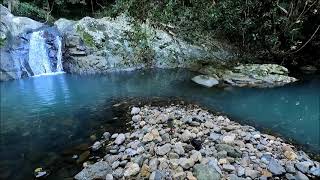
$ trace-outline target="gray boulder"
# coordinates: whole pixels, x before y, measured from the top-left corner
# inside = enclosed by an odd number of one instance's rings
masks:
[[[268,168],[272,174],[276,175],[280,175],[285,173],[286,172],[285,168],[281,165],[280,165],[278,161],[273,158],[272,158],[269,163]]]
[[[273,87],[280,86],[297,81],[297,79],[288,75],[289,73],[288,69],[282,66],[275,64],[246,64],[244,65],[240,65],[230,69],[212,65],[206,66],[200,69],[199,72],[207,75],[216,77],[220,80],[225,82],[233,86],[237,86],[241,87],[245,86],[254,87]]]
[[[200,85],[207,87],[209,87],[209,88],[215,85],[219,84],[219,81],[212,77],[204,75],[199,75],[194,77],[193,76],[192,81]]]

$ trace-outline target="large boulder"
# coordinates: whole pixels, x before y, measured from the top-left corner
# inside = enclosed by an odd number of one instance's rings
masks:
[[[193,76],[192,81],[200,85],[207,87],[209,87],[209,88],[215,85],[219,84],[219,81],[212,77],[204,75],[199,75],[194,77]]]
[[[289,72],[287,68],[276,64],[244,64],[246,65],[241,65],[231,68],[222,67],[214,65],[205,66],[198,71],[202,73],[215,77],[216,77],[220,80],[225,82],[231,85],[241,87],[245,86],[254,87],[273,87],[280,86],[297,81],[297,79],[293,77],[288,76]]]
[[[87,74],[102,73],[117,70],[134,69],[148,67],[172,68],[179,67],[188,67],[192,66],[199,60],[207,59],[220,60],[227,60],[233,58],[233,53],[221,43],[217,43],[217,47],[213,50],[207,47],[193,45],[178,38],[166,31],[154,28],[147,22],[142,24],[135,21],[132,18],[122,15],[115,18],[110,18],[106,17],[97,19],[86,17],[78,21],[72,21],[65,19],[60,19],[54,23],[55,25],[65,37],[65,58],[64,69],[70,73]]]
[[[2,5],[0,3],[1,26],[0,27],[0,35],[1,39],[5,39],[10,37],[15,37],[23,33],[37,29],[43,26],[43,24],[41,23],[26,17],[20,17],[12,15],[8,9]]]

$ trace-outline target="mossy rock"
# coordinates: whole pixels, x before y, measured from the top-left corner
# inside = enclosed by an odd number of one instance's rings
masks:
[[[79,25],[77,27],[77,32],[80,34],[81,38],[86,45],[90,47],[96,47],[96,46],[93,36],[92,36],[87,32],[86,31],[84,28]]]

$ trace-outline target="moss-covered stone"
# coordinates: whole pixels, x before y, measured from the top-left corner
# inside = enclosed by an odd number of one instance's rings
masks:
[[[6,42],[6,38],[0,38],[0,47],[3,47],[4,46]]]
[[[77,31],[81,37],[81,38],[86,45],[90,47],[95,47],[96,49],[96,44],[95,44],[93,36],[92,36],[87,32],[86,32],[84,28],[82,28],[79,24],[77,27]]]
[[[288,76],[288,70],[284,67],[279,65],[273,64],[247,64],[245,65],[239,65],[235,67],[229,67],[222,65],[215,65],[217,66],[212,65],[206,66],[200,69],[199,72],[219,79],[232,85],[236,86],[265,87],[269,87],[280,86],[289,83],[297,81],[297,79]]]

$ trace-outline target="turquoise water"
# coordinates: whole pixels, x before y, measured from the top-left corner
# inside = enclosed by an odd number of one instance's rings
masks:
[[[88,141],[89,137],[98,129],[102,132],[111,129],[116,129],[121,126],[121,122],[114,118],[115,114],[112,104],[114,99],[125,97],[148,97],[152,96],[169,97],[181,97],[187,100],[195,101],[210,109],[220,111],[241,122],[250,124],[263,129],[270,129],[284,137],[295,141],[304,146],[305,150],[320,153],[320,76],[310,76],[297,83],[277,88],[264,89],[244,88],[204,88],[193,83],[189,80],[195,74],[185,70],[152,70],[148,71],[142,71],[114,73],[102,76],[80,76],[64,74],[52,76],[43,76],[39,77],[0,83],[1,91],[0,151],[0,174],[6,178],[15,179],[31,179],[34,168],[48,166],[61,157],[61,153],[66,147]],[[57,169],[63,176],[72,176],[78,169]]]

